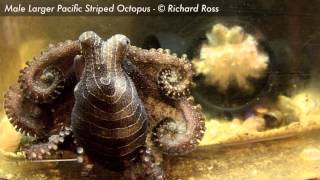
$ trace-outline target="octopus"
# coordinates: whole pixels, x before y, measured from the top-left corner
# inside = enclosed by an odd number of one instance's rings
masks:
[[[88,167],[102,166],[114,171],[122,172],[126,179],[146,178],[151,179],[166,179],[166,173],[158,156],[173,156],[184,155],[195,149],[204,135],[205,129],[204,117],[200,105],[196,104],[190,92],[194,70],[186,55],[180,57],[166,49],[144,49],[131,45],[129,40],[125,35],[117,34],[103,41],[93,30],[81,34],[77,40],[71,40],[55,45],[51,45],[38,56],[27,62],[27,66],[21,70],[17,85],[10,87],[5,96],[4,107],[12,125],[22,134],[35,137],[35,141],[31,145],[21,147],[20,151],[24,153],[26,158],[30,160],[36,160],[49,159],[55,156],[60,149],[67,149],[76,153],[79,161]],[[89,172],[93,168],[86,168]]]

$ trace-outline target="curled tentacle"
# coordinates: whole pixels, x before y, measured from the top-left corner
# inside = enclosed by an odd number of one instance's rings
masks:
[[[43,108],[28,99],[24,98],[22,94],[21,90],[16,87],[10,87],[5,96],[5,100],[4,105],[5,111],[11,123],[15,128],[15,129],[23,134],[41,137],[45,136],[46,131],[45,130],[46,126],[45,122],[47,122],[46,117],[47,119],[48,112]]]
[[[42,139],[51,135],[49,134],[59,133],[59,130],[65,126],[70,126],[70,118],[71,112],[74,102],[72,94],[72,88],[68,91],[63,93],[62,96],[55,101],[51,104],[37,104],[31,100],[27,98],[25,98],[23,92],[17,87],[10,87],[5,96],[4,108],[10,122],[15,128],[18,131],[25,135],[30,135]]]
[[[51,46],[46,50],[42,52],[40,56],[35,57],[33,61],[27,62],[27,66],[22,70],[18,80],[21,88],[26,95],[26,97],[32,100],[37,103],[47,103],[57,98],[60,94],[64,88],[67,78],[73,70],[72,66],[74,57],[75,56],[80,53],[80,46],[78,41],[67,41],[63,43],[60,43],[56,46]]]
[[[158,79],[158,81],[157,81],[160,88],[165,95],[174,99],[178,99],[180,97],[184,97],[190,94],[190,92],[188,88],[189,84],[189,82],[182,82],[185,75],[184,72],[178,71],[176,70],[178,69],[162,69],[159,74]]]
[[[194,149],[199,143],[203,136],[205,131],[205,127],[204,118],[201,111],[201,107],[198,105],[194,105],[193,98],[189,98],[180,100],[176,102],[176,108],[182,112],[184,121],[176,121],[173,117],[163,119],[155,128],[153,134],[152,138],[156,146],[157,146],[165,153],[171,155],[180,155],[188,153]]]
[[[163,94],[173,99],[177,99],[188,96],[189,92],[189,88],[192,83],[192,77],[194,73],[192,65],[187,59],[187,55],[182,55],[181,59],[175,54],[170,54],[170,50],[156,49],[145,50],[134,46],[130,46],[127,56],[130,61],[139,68],[144,70],[147,76],[154,82],[154,86],[157,86]]]

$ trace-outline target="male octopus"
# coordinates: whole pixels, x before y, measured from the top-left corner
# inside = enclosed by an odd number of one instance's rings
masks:
[[[160,164],[155,161],[154,152],[160,150],[161,154],[172,155],[181,155],[192,151],[200,141],[205,131],[204,119],[200,106],[195,104],[189,89],[192,85],[193,67],[184,54],[180,59],[176,54],[171,54],[169,50],[157,49],[146,50],[130,45],[130,41],[126,36],[118,34],[104,41],[94,32],[90,31],[83,33],[78,40],[51,45],[37,57],[27,63],[27,67],[22,70],[18,80],[19,86],[10,87],[5,96],[5,111],[11,122],[19,132],[36,137],[36,143],[22,149],[28,159],[32,160],[49,159],[62,145],[80,154],[85,164],[89,162],[100,164],[112,170],[126,172],[127,169],[132,169],[132,164],[140,165],[144,177],[152,179],[165,179],[165,175]],[[140,175],[130,175],[129,178],[134,178]]]

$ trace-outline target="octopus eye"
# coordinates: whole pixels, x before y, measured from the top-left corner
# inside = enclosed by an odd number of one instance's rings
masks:
[[[117,34],[112,37],[110,38],[117,42],[118,44],[118,45],[126,47],[130,44],[130,42],[129,38],[124,35],[120,34]]]
[[[188,88],[190,84],[190,82],[186,81],[183,80],[183,74],[179,71],[175,69],[162,69],[164,70],[160,71],[158,78],[158,85],[162,92],[167,96],[174,99],[179,97],[187,95],[189,91]]]
[[[129,45],[130,43],[129,39],[126,39],[126,44]]]

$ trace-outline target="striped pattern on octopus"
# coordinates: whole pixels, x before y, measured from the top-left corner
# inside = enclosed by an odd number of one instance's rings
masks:
[[[75,103],[71,117],[72,121],[72,128],[76,138],[86,151],[91,158],[115,170],[120,170],[127,167],[128,163],[136,158],[138,150],[145,144],[147,129],[147,116],[143,105],[138,95],[134,84],[130,78],[121,67],[121,62],[125,57],[129,44],[128,38],[123,35],[114,35],[106,41],[102,41],[100,37],[93,32],[85,32],[79,38],[81,45],[82,55],[85,65],[79,82],[75,88]]]

